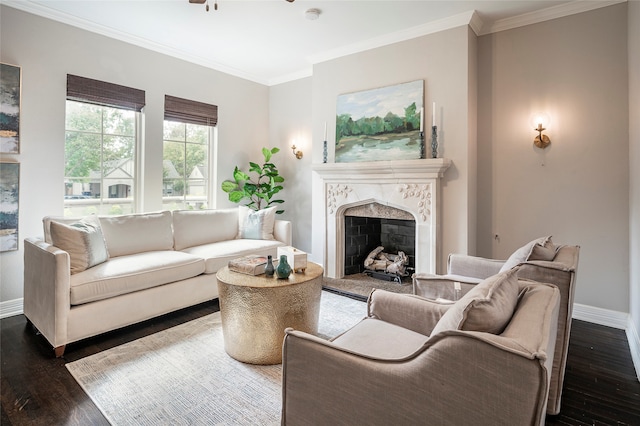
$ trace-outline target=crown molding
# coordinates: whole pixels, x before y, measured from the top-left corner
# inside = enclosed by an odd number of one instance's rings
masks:
[[[477,36],[481,34],[481,31],[484,26],[484,23],[477,12],[474,10],[470,20],[469,25],[474,32]]]
[[[360,42],[351,44],[315,55],[311,55],[306,58],[311,64],[315,64],[376,48],[416,38],[430,34],[465,25],[469,25],[473,18],[477,13],[473,10],[436,21],[377,37]],[[481,18],[476,18],[474,22],[477,23]]]
[[[312,76],[312,65],[334,59],[435,33],[468,24],[475,34],[479,36],[520,27],[627,2],[629,0],[602,0],[586,1],[578,0],[529,13],[496,21],[491,24],[485,24],[475,10],[469,11],[446,18],[349,45],[307,57],[310,66],[286,75],[268,79],[195,55],[188,54],[178,49],[161,44],[105,26],[93,23],[30,1],[18,0],[1,0],[3,5],[59,22],[163,54],[256,83],[270,86]]]
[[[627,0],[602,0],[590,1],[574,0],[574,1],[551,7],[537,11],[495,21],[493,24],[489,25],[481,31],[478,35],[483,35],[521,27],[563,17],[585,12],[613,5],[627,2]]]
[[[10,0],[2,0],[2,4],[22,11],[46,18],[94,33],[163,54],[195,64],[241,78],[265,85],[268,85],[268,81],[255,75],[247,73],[241,70],[194,55],[188,54],[181,50],[158,43],[117,30],[113,28],[97,24],[47,7],[30,1]]]
[[[272,86],[293,81],[305,78],[312,77],[313,73],[313,68],[310,66],[296,72],[285,75],[279,76],[275,78],[269,79],[267,85]]]

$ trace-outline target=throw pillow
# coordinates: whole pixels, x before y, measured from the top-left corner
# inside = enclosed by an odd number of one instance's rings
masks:
[[[74,223],[68,224],[52,221],[50,225],[52,244],[68,253],[70,257],[70,270],[71,274],[79,273],[91,267],[107,261],[109,257],[105,240],[100,225],[99,219],[95,216],[89,216]]]
[[[244,206],[239,206],[239,231],[236,238],[241,239],[270,240],[274,240],[273,232],[275,223],[276,206],[256,211]]]
[[[548,240],[544,245],[536,244],[533,248],[527,260],[535,260],[552,261],[555,257],[560,246],[556,246],[552,241],[550,236]]]
[[[461,330],[487,332],[497,334],[502,332],[510,320],[512,316],[518,301],[519,289],[517,274],[518,268],[514,268],[488,278],[477,285],[452,306],[447,311],[438,322],[432,331],[432,335],[448,330]]]
[[[533,250],[536,245],[544,246],[551,239],[551,235],[546,237],[542,237],[532,241],[517,250],[507,259],[505,263],[501,268],[499,272],[503,272],[508,270],[528,260]]]

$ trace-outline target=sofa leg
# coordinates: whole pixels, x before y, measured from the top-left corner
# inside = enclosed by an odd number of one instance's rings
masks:
[[[67,345],[64,345],[54,348],[54,350],[56,358],[59,358],[63,356],[66,346]]]

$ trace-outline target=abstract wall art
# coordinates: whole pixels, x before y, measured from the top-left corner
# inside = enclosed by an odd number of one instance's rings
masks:
[[[0,162],[0,252],[18,250],[18,227],[19,205],[19,186],[20,164],[16,162],[3,162]]]
[[[0,66],[0,153],[18,154],[20,151],[20,115],[21,90],[21,68],[17,66],[1,63]]]

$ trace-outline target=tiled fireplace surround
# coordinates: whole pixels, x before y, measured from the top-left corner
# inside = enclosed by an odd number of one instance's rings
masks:
[[[406,212],[414,218],[416,223],[415,254],[415,269],[417,273],[435,273],[438,260],[439,246],[439,217],[440,179],[451,163],[447,158],[368,162],[364,163],[327,163],[314,165],[313,169],[320,179],[323,190],[324,208],[324,223],[314,221],[314,226],[326,226],[326,232],[318,232],[314,231],[314,235],[324,235],[324,257],[325,276],[332,278],[342,278],[345,274],[345,239],[344,235],[345,219],[345,211],[358,207],[375,210],[384,217],[394,218],[396,209]]]

